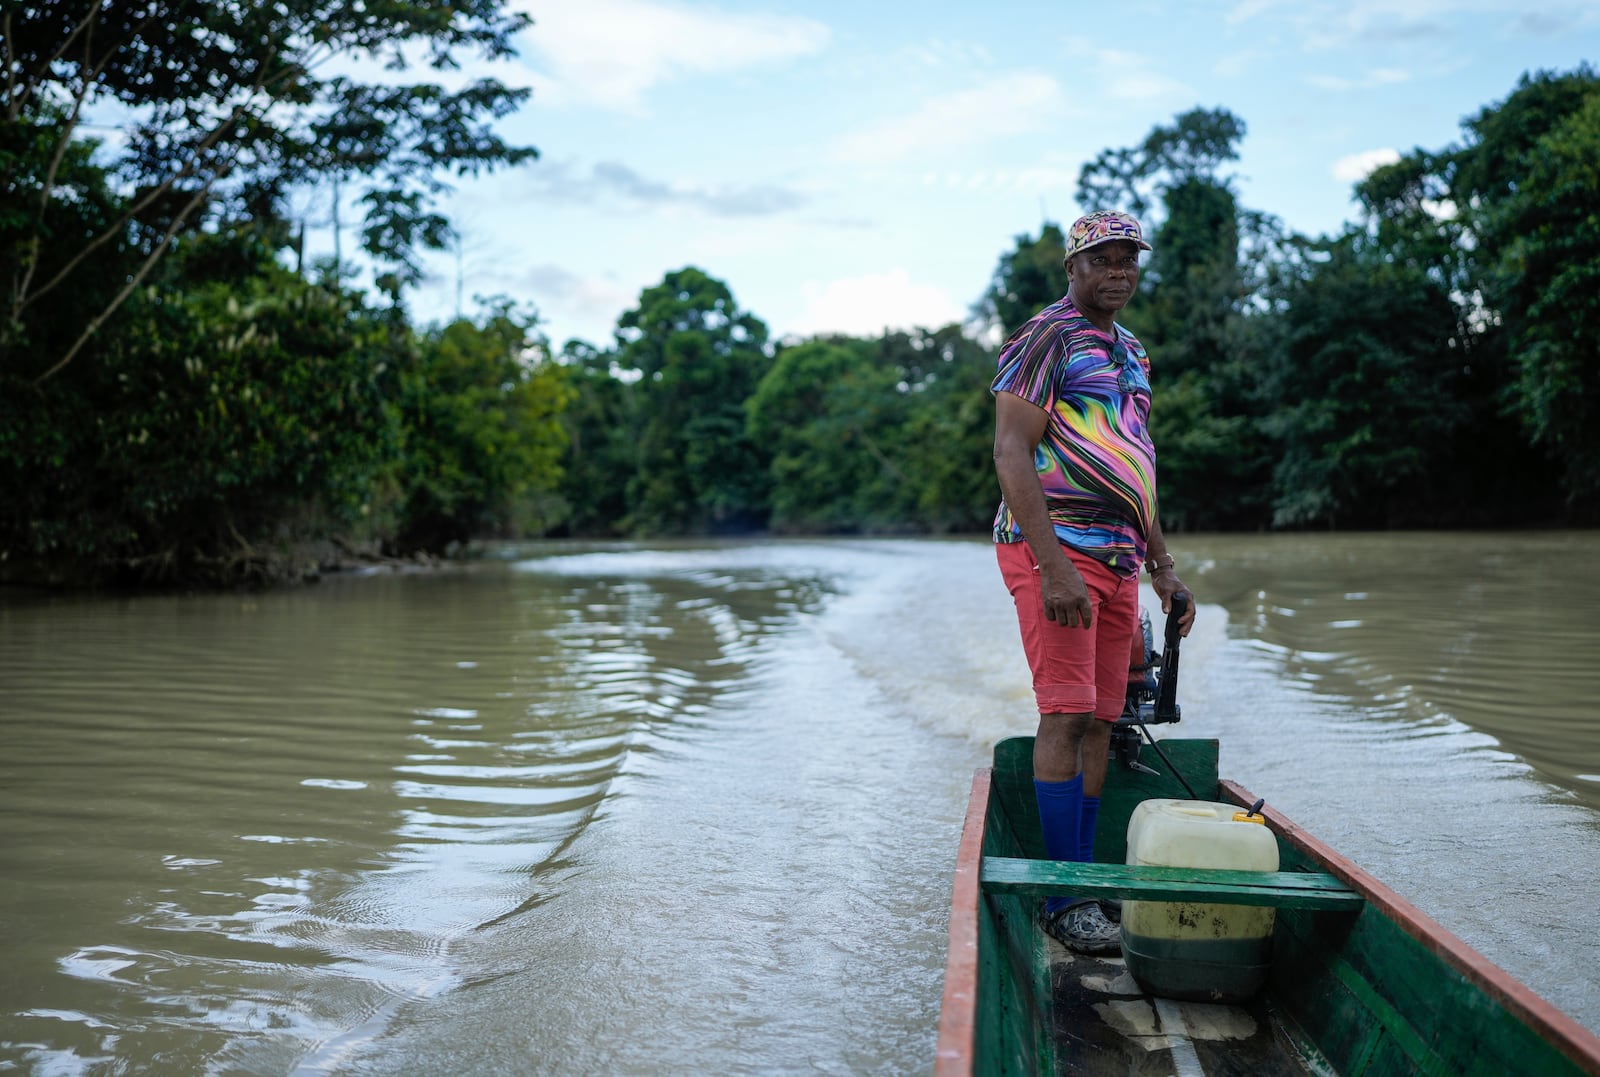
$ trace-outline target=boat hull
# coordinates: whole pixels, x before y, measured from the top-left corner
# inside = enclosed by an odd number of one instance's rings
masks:
[[[1371,877],[1274,810],[1264,810],[1285,872],[1327,873],[1358,897],[1335,908],[1277,907],[1264,986],[1253,998],[1233,1006],[1150,996],[1135,984],[1120,955],[1092,959],[1070,953],[1038,929],[1036,894],[998,884],[996,865],[1045,859],[1032,792],[1032,738],[1013,738],[996,745],[994,765],[976,774],[956,867],[944,1001],[934,1070],[942,1077],[964,1074],[1113,1073],[1332,1073],[1358,1077],[1395,1074],[1600,1075],[1600,1040]],[[1190,796],[1173,774],[1150,775],[1113,767],[1102,798],[1096,841],[1096,861],[1119,865],[1126,860],[1126,826],[1134,806],[1145,798]],[[1161,746],[1197,796],[1243,806],[1256,800],[1246,789],[1218,778],[1216,741],[1168,739]]]

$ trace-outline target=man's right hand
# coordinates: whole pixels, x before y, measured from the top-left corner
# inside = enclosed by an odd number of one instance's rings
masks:
[[[1092,626],[1092,605],[1086,583],[1077,569],[1065,555],[1058,553],[1058,557],[1041,560],[1040,565],[1042,594],[1046,618],[1065,627],[1081,627],[1086,629]]]

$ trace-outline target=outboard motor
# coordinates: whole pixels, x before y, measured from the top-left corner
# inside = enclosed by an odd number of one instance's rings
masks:
[[[1188,594],[1180,592],[1172,597],[1171,610],[1166,621],[1162,653],[1156,655],[1150,615],[1141,607],[1139,630],[1135,632],[1130,655],[1130,670],[1125,706],[1113,729],[1111,747],[1113,755],[1127,768],[1151,774],[1159,773],[1138,761],[1143,740],[1150,737],[1147,725],[1179,722],[1182,712],[1176,700],[1181,618],[1190,601]]]

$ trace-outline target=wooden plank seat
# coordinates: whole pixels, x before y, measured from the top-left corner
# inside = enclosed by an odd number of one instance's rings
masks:
[[[981,861],[979,881],[985,891],[1040,897],[1063,892],[1082,897],[1215,903],[1287,908],[1356,911],[1365,900],[1332,874],[1313,872],[1271,872],[1127,865],[985,856]]]

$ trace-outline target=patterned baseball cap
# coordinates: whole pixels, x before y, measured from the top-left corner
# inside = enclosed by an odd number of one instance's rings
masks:
[[[1083,250],[1109,242],[1120,240],[1132,240],[1141,250],[1151,250],[1150,245],[1144,241],[1139,223],[1131,216],[1122,212],[1105,210],[1093,212],[1081,217],[1073,224],[1068,232],[1064,258],[1069,259]]]

